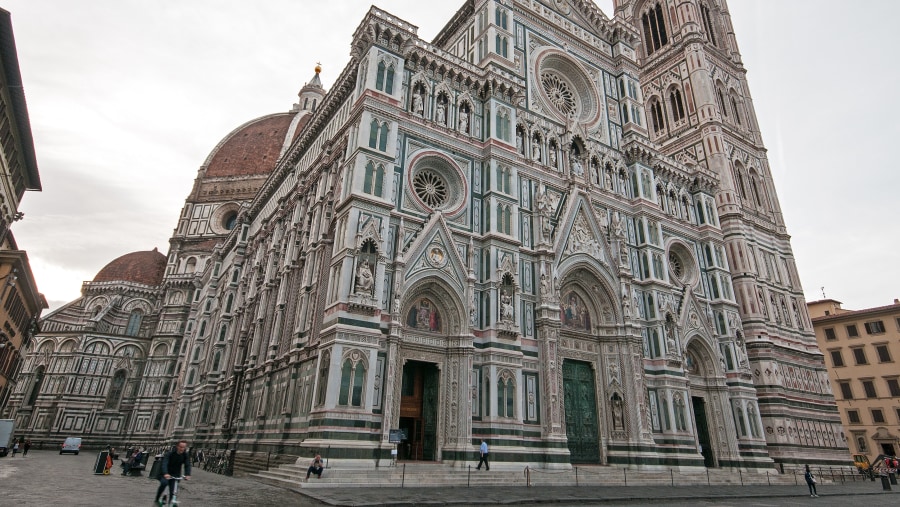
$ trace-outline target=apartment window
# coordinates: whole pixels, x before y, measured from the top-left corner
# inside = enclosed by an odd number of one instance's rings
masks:
[[[846,326],[847,333],[849,337],[853,338],[854,337],[859,337],[859,334],[857,328],[855,324],[851,324]]]
[[[868,452],[867,443],[865,435],[859,434],[855,435],[857,447],[859,452],[864,453]]]
[[[845,365],[843,359],[842,354],[840,350],[830,350],[832,361],[834,367],[841,367]]]
[[[884,423],[885,421],[884,415],[882,409],[871,409],[871,413],[873,422],[876,423]]]
[[[900,380],[897,378],[890,378],[886,380],[889,390],[892,397],[900,397]]]
[[[880,363],[892,362],[892,361],[888,347],[885,343],[881,345],[876,345],[876,349],[878,356]]]
[[[897,408],[895,409],[898,421],[899,423],[900,421],[900,408]]]
[[[845,381],[839,383],[843,399],[846,400],[852,400],[853,398],[852,389],[849,381]]]
[[[852,424],[857,424],[861,423],[858,410],[848,410],[847,413],[848,421]]]
[[[836,340],[836,336],[835,332],[833,328],[825,328],[824,330],[825,336],[827,341],[832,341]]]
[[[882,321],[873,321],[871,322],[867,322],[864,324],[867,334],[871,335],[876,334],[881,334],[885,332],[885,328]]]
[[[877,398],[877,396],[873,380],[863,380],[862,383],[866,397],[869,398]]]
[[[861,347],[852,349],[857,366],[858,365],[864,365],[868,364],[865,354],[864,349]]]

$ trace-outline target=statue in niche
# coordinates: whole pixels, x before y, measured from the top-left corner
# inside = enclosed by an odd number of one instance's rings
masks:
[[[757,294],[758,302],[760,307],[760,311],[764,317],[764,318],[768,319],[768,311],[765,299],[762,290],[759,288],[757,288]]]
[[[469,133],[469,113],[467,108],[464,107],[460,109],[459,118],[459,128],[460,132],[465,133]]]
[[[525,154],[524,149],[524,134],[522,130],[517,130],[516,135],[516,143],[517,153],[523,155]]]
[[[420,116],[424,116],[424,92],[420,91],[422,90],[417,88],[413,95],[413,113],[414,113]]]
[[[577,158],[572,158],[571,169],[572,173],[575,177],[582,178],[584,175],[584,171],[583,167],[581,163]]]
[[[557,155],[556,151],[553,146],[551,146],[548,152],[549,161],[551,166],[555,168],[557,167]]]
[[[444,126],[446,122],[446,104],[440,96],[439,98],[436,110],[436,122]]]
[[[360,264],[357,270],[356,281],[356,294],[372,297],[374,293],[375,285],[375,278],[367,260],[364,260],[362,264]]]
[[[401,310],[401,305],[400,294],[398,293],[394,296],[392,313],[399,314]]]
[[[407,316],[406,323],[410,328],[433,332],[442,332],[442,321],[440,313],[436,306],[429,300],[425,298],[421,298],[415,303],[414,303]]]
[[[540,143],[539,139],[534,139],[532,143],[532,160],[536,162],[540,162],[541,156],[541,152]]]
[[[500,298],[500,316],[502,321],[510,322],[514,320],[514,309],[513,305],[512,298],[505,290],[502,290]]]
[[[624,240],[625,236],[625,231],[624,226],[622,222],[621,217],[619,212],[614,212],[612,220],[612,225],[613,233],[616,238],[620,240]]]
[[[606,190],[611,191],[613,190],[612,185],[612,178],[609,170],[604,170],[603,173],[603,185]]]
[[[631,304],[631,299],[626,288],[623,294],[622,301],[623,313],[623,317],[628,318],[632,317]]]
[[[676,354],[677,350],[676,338],[675,337],[676,332],[675,327],[675,321],[670,317],[672,316],[668,314],[664,326],[664,330],[666,337],[666,344],[669,354]]]
[[[540,277],[540,294],[542,298],[547,298],[551,293],[551,282],[547,273],[542,273]]]
[[[622,399],[617,394],[613,395],[612,403],[613,421],[614,429],[619,430],[624,430],[624,404]]]

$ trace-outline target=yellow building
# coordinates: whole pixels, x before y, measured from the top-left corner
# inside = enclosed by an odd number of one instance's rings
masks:
[[[872,460],[880,454],[896,455],[900,448],[900,350],[900,300],[895,299],[892,305],[854,311],[842,309],[840,301],[825,299],[807,303],[819,346],[825,355],[832,386],[847,435],[851,452],[865,454]]]

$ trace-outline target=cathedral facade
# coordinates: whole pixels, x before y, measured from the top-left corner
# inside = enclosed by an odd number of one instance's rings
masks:
[[[205,160],[180,216],[167,253],[137,252],[115,260],[84,286],[83,296],[46,317],[8,411],[31,440],[53,436],[141,440],[184,437],[197,445],[226,445],[245,451],[286,449],[298,455],[327,450],[330,458],[370,467],[397,449],[400,459],[463,466],[484,437],[497,464],[563,468],[579,463],[649,466],[770,468],[776,463],[845,463],[846,440],[807,311],[725,0],[619,0],[610,19],[589,0],[467,0],[432,42],[422,41],[411,23],[373,6],[353,33],[351,59],[326,93],[316,73],[291,111],[250,121],[229,134]]]

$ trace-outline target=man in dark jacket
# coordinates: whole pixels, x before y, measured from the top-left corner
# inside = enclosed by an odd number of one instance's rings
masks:
[[[168,485],[169,491],[169,497],[171,498],[176,481],[169,480],[173,477],[184,477],[186,480],[190,478],[191,470],[191,463],[187,451],[187,441],[181,439],[173,449],[164,455],[161,466],[159,479],[160,485],[156,494],[156,502],[160,503],[160,497]],[[184,468],[183,474],[182,467]]]

